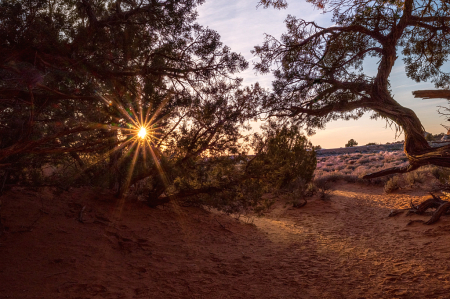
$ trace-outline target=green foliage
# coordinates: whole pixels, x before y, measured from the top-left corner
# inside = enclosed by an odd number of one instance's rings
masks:
[[[253,143],[254,149],[256,152],[255,160],[251,161],[248,167],[248,172],[253,175],[265,176],[276,188],[283,189],[287,187],[291,184],[299,177],[303,178],[307,183],[311,180],[316,166],[316,160],[315,153],[310,142],[307,141],[306,137],[302,135],[296,126],[277,128],[274,123],[269,123],[265,128],[266,132],[262,135],[255,135]]]
[[[194,196],[203,204],[217,208],[228,213],[242,213],[250,210],[260,213],[269,208],[275,201],[267,194],[287,194],[298,198],[305,195],[307,183],[312,179],[316,164],[315,153],[310,142],[302,135],[297,127],[279,127],[272,123],[264,128],[263,134],[254,134],[252,145],[255,155],[249,156],[243,153],[233,156],[219,156],[193,160],[189,167],[178,171],[174,183],[175,192],[179,197],[185,194]]]
[[[443,133],[438,133],[440,134],[434,134],[433,137],[433,141],[439,141],[447,134]]]
[[[307,202],[306,198],[312,196],[317,193],[317,188],[314,184],[313,182],[305,183],[305,181],[301,179],[299,179],[294,186],[292,192],[287,194],[289,199],[290,199],[290,202],[294,208],[299,208],[304,206]]]
[[[234,154],[243,150],[242,140],[248,121],[257,115],[258,99],[263,90],[257,85],[243,89],[234,74],[246,68],[248,64],[245,59],[222,44],[218,33],[195,23],[197,6],[204,0],[128,1],[88,0],[84,1],[40,1],[6,0],[0,3],[0,155],[0,166],[7,185],[29,178],[30,168],[38,172],[47,164],[59,167],[58,178],[52,176],[53,184],[64,186],[86,184],[116,187],[120,196],[131,185],[147,177],[152,181],[154,197],[161,196],[165,188],[160,173],[165,172],[165,179],[171,184],[175,173],[195,159]],[[136,127],[136,121],[151,121],[152,135],[151,145],[138,145],[131,130]]]
[[[378,144],[374,142],[370,142],[365,145],[367,146],[376,145]]]
[[[259,3],[259,5],[261,5],[265,8],[267,8],[271,6],[277,9],[287,8],[287,4],[286,0],[260,0]]]
[[[350,139],[346,145],[345,143],[345,147],[353,147],[358,145],[358,144],[354,139]]]

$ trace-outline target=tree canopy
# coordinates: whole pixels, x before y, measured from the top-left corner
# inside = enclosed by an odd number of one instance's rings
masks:
[[[247,67],[246,61],[221,43],[218,33],[195,24],[196,13],[195,7],[203,1],[50,1],[2,1],[0,15],[0,42],[2,46],[0,52],[0,98],[2,105],[2,134],[13,136],[2,140],[0,155],[2,160],[23,151],[36,153],[70,151],[62,141],[58,147],[54,143],[55,137],[60,139],[78,132],[93,130],[85,124],[93,123],[110,125],[113,120],[101,119],[101,112],[105,112],[104,101],[115,102],[126,108],[126,103],[139,98],[152,103],[155,110],[168,93],[174,94],[163,109],[170,110],[175,106],[186,106],[203,84],[217,82]],[[77,151],[91,149],[102,145],[83,143],[70,146]],[[44,146],[47,142],[54,142],[49,149]],[[14,122],[5,122],[10,117],[14,117]],[[89,115],[89,111],[103,110]],[[28,142],[33,133],[32,143]],[[106,119],[111,111],[106,111]]]
[[[314,151],[309,152],[294,163],[293,156],[288,154],[280,161],[272,157],[275,150],[263,151],[265,145],[288,134],[295,142],[283,143],[276,148],[278,152],[292,151],[302,153],[311,147],[298,129],[280,130],[273,128],[259,137],[259,142],[253,146],[245,132],[260,112],[260,101],[267,93],[257,84],[244,88],[236,74],[248,67],[248,61],[221,43],[219,33],[196,23],[196,8],[205,0],[93,0],[71,1],[41,0],[35,1],[7,0],[0,3],[0,150],[0,176],[3,186],[28,181],[36,182],[43,167],[54,166],[61,177],[52,177],[52,184],[64,185],[95,184],[117,189],[117,196],[122,196],[130,186],[145,179],[149,205],[155,205],[175,197],[180,198],[220,193],[232,195],[229,199],[253,197],[255,201],[242,205],[254,207],[259,204],[260,193],[270,185],[267,175],[259,169],[277,165],[283,168],[277,188],[285,188],[299,176],[293,173],[293,165],[303,165],[305,182],[311,179],[315,164]],[[262,149],[253,159],[247,155],[251,147]],[[255,163],[264,157],[266,163]],[[143,129],[147,134],[137,135]]]
[[[218,33],[195,23],[196,7],[204,1],[193,0],[177,1],[18,1],[2,1],[0,13],[0,121],[1,127],[0,162],[11,169],[19,164],[46,163],[45,155],[55,158],[56,154],[69,153],[81,163],[80,153],[105,153],[118,145],[126,143],[130,127],[135,129],[137,121],[147,117],[158,130],[157,135],[161,138],[154,145],[163,146],[172,143],[178,127],[190,122],[188,131],[198,133],[190,142],[186,155],[207,150],[211,142],[217,148],[226,143],[221,136],[225,130],[229,141],[237,139],[238,127],[251,109],[247,90],[238,91],[240,80],[232,75],[248,66],[246,61],[221,43]],[[210,120],[203,122],[197,117],[200,109],[208,109]],[[236,96],[235,104],[228,102],[224,105],[224,98]],[[223,100],[211,104],[213,96]],[[211,97],[209,90],[221,91]],[[214,113],[227,108],[225,113]]]
[[[339,119],[357,119],[370,110],[374,112],[373,118],[382,118],[395,125],[405,133],[405,149],[410,165],[406,167],[394,168],[366,176],[368,178],[382,175],[412,171],[423,165],[430,164],[450,166],[450,147],[431,148],[425,139],[423,126],[414,111],[399,104],[391,93],[389,76],[396,61],[401,53],[404,62],[406,75],[418,82],[429,80],[439,87],[448,88],[449,75],[444,66],[449,54],[450,28],[449,3],[445,1],[417,1],[413,0],[395,1],[370,1],[350,0],[332,1],[310,0],[316,7],[333,13],[333,27],[323,27],[318,24],[291,16],[286,19],[287,32],[278,39],[268,35],[263,44],[255,47],[254,52],[261,60],[255,66],[260,73],[272,72],[276,78],[273,84],[273,94],[266,98],[263,105],[272,115],[289,118],[296,122],[307,126],[311,133],[317,128],[323,128],[328,121]],[[363,69],[363,62],[372,56],[377,59],[377,73],[373,76],[367,75]],[[260,1],[261,5],[282,8],[287,4],[285,0],[269,1]]]

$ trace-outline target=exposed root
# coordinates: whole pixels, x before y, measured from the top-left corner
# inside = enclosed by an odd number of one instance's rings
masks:
[[[417,206],[413,204],[412,199],[410,204],[410,208],[403,209],[391,210],[388,217],[393,217],[402,213],[406,211],[407,212],[407,216],[413,213],[420,215],[429,214],[428,209],[437,209],[433,212],[431,212],[431,217],[428,221],[418,220],[409,221],[408,225],[414,222],[422,222],[427,225],[433,224],[439,220],[441,216],[445,214],[450,212],[450,202],[443,200],[439,197],[434,195],[435,194],[429,193],[432,197],[426,200]]]
[[[434,213],[430,219],[426,222],[423,224],[428,224],[426,225],[432,224],[438,221],[442,215],[448,211],[450,207],[450,202],[445,202],[445,203],[440,205],[439,207]]]
[[[436,195],[431,194],[432,196],[432,198],[430,198],[423,202],[417,206],[415,206],[412,204],[411,203],[412,208],[416,214],[422,214],[427,210],[433,208],[438,208],[442,205],[448,201],[441,200],[440,197],[434,196]]]

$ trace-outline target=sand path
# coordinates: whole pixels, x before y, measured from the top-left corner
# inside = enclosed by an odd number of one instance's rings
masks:
[[[141,203],[114,201],[110,195],[87,189],[81,189],[59,195],[49,192],[13,191],[2,198],[1,218],[6,230],[0,238],[0,298],[340,298],[450,298],[450,217],[445,217],[436,225],[428,226],[417,223],[407,226],[410,219],[426,219],[419,216],[387,218],[390,209],[408,206],[411,199],[417,202],[427,197],[425,191],[407,191],[387,196],[380,188],[338,183],[330,201],[312,200],[303,208],[294,209],[279,201],[265,217],[253,219],[253,224],[246,224],[224,215],[193,208],[170,205],[156,209],[150,209]],[[76,220],[83,207],[83,223]]]

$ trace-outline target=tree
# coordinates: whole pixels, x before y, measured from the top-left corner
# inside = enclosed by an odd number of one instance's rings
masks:
[[[272,70],[275,77],[273,94],[265,100],[264,106],[272,111],[272,115],[288,117],[299,123],[307,125],[311,134],[315,128],[323,128],[328,121],[339,119],[357,119],[366,112],[374,111],[373,118],[382,118],[394,125],[405,134],[405,152],[410,162],[409,166],[391,168],[365,177],[370,178],[395,173],[402,173],[412,171],[423,165],[432,164],[450,167],[450,147],[431,148],[425,139],[423,126],[414,112],[396,102],[390,90],[389,76],[399,55],[403,53],[406,75],[418,82],[430,79],[438,87],[446,87],[450,76],[442,68],[450,51],[449,42],[450,18],[448,14],[450,7],[446,1],[429,1],[425,3],[411,0],[399,1],[384,1],[380,0],[371,2],[346,0],[331,2],[310,0],[317,7],[327,9],[333,13],[334,26],[328,28],[290,16],[286,21],[288,31],[279,40],[268,35],[262,46],[255,47],[254,54],[261,58],[255,68],[263,74]],[[378,70],[374,76],[365,75],[362,62],[371,57],[377,58]],[[285,1],[260,1],[266,5],[285,4]]]
[[[364,177],[371,178],[397,173],[406,173],[428,164],[450,167],[450,145],[432,148],[425,139],[423,126],[414,111],[398,103],[391,92],[389,77],[399,56],[403,55],[406,75],[417,82],[430,80],[438,88],[449,87],[450,73],[446,72],[444,65],[450,52],[450,5],[448,1],[431,0],[426,2],[412,0],[376,1],[346,0],[335,1],[309,0],[315,7],[333,12],[333,26],[327,28],[320,25],[290,16],[286,19],[287,31],[279,40],[271,36],[267,36],[263,44],[254,48],[254,54],[260,58],[255,67],[261,73],[273,72],[275,79],[273,83],[273,94],[265,99],[264,106],[273,116],[288,117],[293,121],[307,126],[312,134],[316,128],[323,128],[327,122],[337,119],[357,119],[367,112],[372,111],[374,118],[382,118],[405,134],[404,150],[409,161],[409,166],[390,168]],[[363,63],[369,58],[369,63],[376,63],[378,67],[376,75],[370,76],[363,72]],[[287,2],[283,0],[263,1],[259,2],[266,6],[283,7]]]
[[[202,27],[194,23],[196,15],[195,7],[203,0],[163,1],[52,1],[48,0],[30,1],[9,0],[1,2],[0,23],[1,59],[0,63],[1,77],[0,96],[3,114],[16,116],[15,122],[3,128],[3,132],[11,132],[21,126],[21,132],[12,134],[16,138],[6,143],[2,143],[0,154],[2,161],[10,156],[28,152],[43,153],[50,150],[42,148],[44,143],[72,134],[75,126],[61,125],[61,129],[41,137],[33,136],[33,143],[29,142],[30,134],[36,134],[36,125],[49,126],[67,119],[67,114],[60,117],[57,112],[75,110],[71,119],[75,120],[79,106],[89,105],[89,109],[99,109],[105,99],[118,102],[123,105],[139,96],[148,102],[153,97],[165,98],[167,92],[176,93],[180,97],[171,97],[167,106],[180,105],[181,97],[188,97],[187,88],[195,89],[219,76],[227,76],[246,67],[247,63],[243,58],[222,45],[216,32]],[[67,152],[71,150],[53,145],[51,151]],[[57,114],[44,120],[39,118],[44,113]],[[76,130],[92,130],[84,126]],[[83,150],[92,145],[83,146]],[[86,122],[94,121],[86,118]]]
[[[247,156],[250,138],[245,133],[250,121],[260,114],[260,100],[267,93],[257,85],[244,88],[235,74],[247,67],[245,59],[222,44],[218,33],[195,23],[196,9],[204,0],[135,0],[127,1],[93,0],[71,1],[40,0],[36,1],[7,0],[0,3],[0,144],[0,183],[6,186],[17,183],[50,184],[65,188],[75,185],[93,185],[114,188],[119,197],[124,196],[133,184],[143,183],[148,205],[155,206],[173,199],[198,198],[212,196],[230,201],[217,206],[229,207],[239,201],[255,208],[261,205],[263,190],[284,189],[300,177],[306,181],[311,179],[315,164],[309,143],[297,130],[287,130],[262,137],[261,145],[269,142],[274,134],[284,138],[277,151],[285,155],[277,160],[273,150],[261,152],[254,160]],[[45,163],[58,166],[60,176],[46,180],[38,175]],[[249,162],[248,171],[238,171],[243,164],[245,169]],[[265,163],[257,163],[263,156]]]
[[[91,178],[104,178],[103,173],[113,173],[112,181],[124,186],[119,193],[125,192],[129,184],[162,170],[159,164],[178,165],[185,163],[190,157],[203,155],[207,152],[230,151],[238,147],[241,131],[247,120],[255,117],[255,108],[259,103],[252,98],[252,93],[258,93],[258,88],[240,88],[240,79],[232,75],[248,67],[245,59],[222,44],[216,31],[195,24],[196,8],[204,0],[132,1],[113,1],[101,0],[65,1],[43,0],[35,1],[7,0],[0,3],[0,130],[0,177],[8,185],[28,177],[31,169],[39,170],[45,163],[60,164],[75,163],[73,180],[79,180],[83,172]],[[137,141],[136,131],[144,122],[151,132],[152,138],[149,146]],[[144,147],[152,150],[155,156],[145,165],[144,160],[150,160],[150,152],[145,156],[136,152]],[[131,165],[140,165],[143,169],[131,172]],[[104,171],[104,167],[109,167],[111,171]]]
[[[345,143],[345,147],[353,147],[358,145],[358,144],[354,139],[350,139],[346,145]]]

